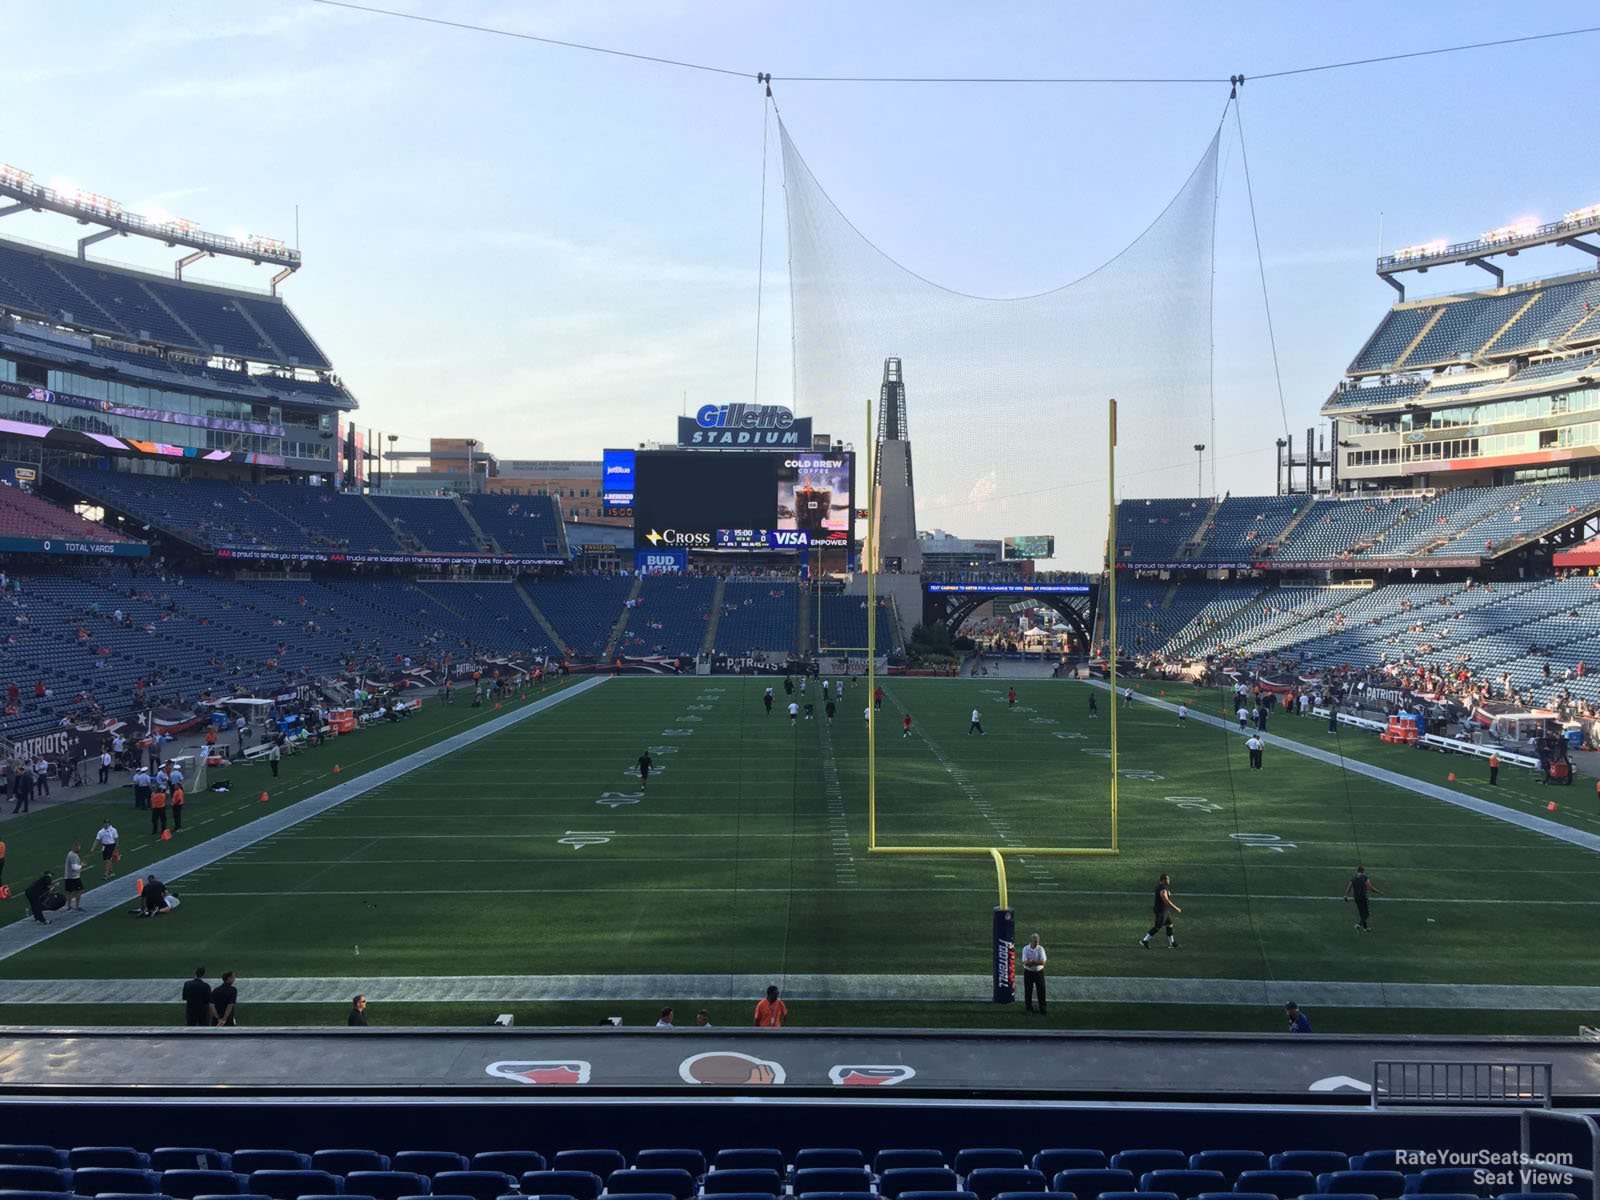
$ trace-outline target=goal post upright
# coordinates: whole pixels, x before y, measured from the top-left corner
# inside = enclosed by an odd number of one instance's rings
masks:
[[[877,850],[876,827],[876,669],[876,548],[875,527],[878,515],[877,508],[874,465],[875,450],[872,402],[870,391],[866,401],[866,451],[867,525],[865,547],[868,618],[867,639],[867,695],[866,700],[868,748],[868,853]]]
[[[1117,436],[1117,400],[1112,398],[1108,400],[1109,411],[1108,434],[1108,494],[1109,506],[1107,548],[1108,650],[1108,676],[1110,687],[1110,823],[1111,849],[1114,853],[1118,847],[1118,754],[1117,631],[1116,576],[1117,558],[1117,506],[1115,472]]]

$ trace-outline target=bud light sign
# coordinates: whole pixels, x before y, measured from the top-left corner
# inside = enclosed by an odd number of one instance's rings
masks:
[[[1015,998],[1015,963],[1016,959],[1014,911],[1008,908],[995,907],[993,922],[993,1001],[998,1004],[1013,1003]]]
[[[687,562],[687,549],[640,549],[636,551],[636,567],[639,572],[650,574],[684,572]]]

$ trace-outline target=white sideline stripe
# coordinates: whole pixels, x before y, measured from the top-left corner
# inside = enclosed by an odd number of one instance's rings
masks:
[[[1291,998],[1306,1006],[1531,1011],[1591,1011],[1600,1005],[1600,987],[1484,985],[1471,984],[1129,977],[1076,978],[1059,973],[1051,977],[1050,988],[1055,1002],[1246,1006],[1273,1010]],[[361,993],[374,1003],[472,1003],[649,1001],[719,998],[754,1001],[774,979],[770,976],[713,974],[587,975],[574,976],[368,976],[245,979],[242,989],[245,1004],[348,1004],[350,995]],[[986,975],[936,974],[791,974],[778,978],[790,1001],[868,1001],[873,1002],[988,1001],[993,981]],[[178,1004],[181,981],[174,979],[116,979],[108,980],[0,980],[0,1005]]]
[[[1507,807],[1404,775],[1346,756],[1342,758],[1335,753],[1289,739],[1268,729],[1266,743],[1269,748],[1279,747],[1323,763],[1374,779],[1582,849],[1600,853],[1600,835],[1588,833],[1530,814],[1520,813]],[[1238,732],[1235,722],[1191,710],[1189,717],[1217,728]],[[1135,700],[1176,714],[1177,705],[1134,691]],[[1109,685],[1100,680],[1089,680],[1091,685],[1109,691]]]
[[[347,783],[343,783],[154,863],[161,879],[169,883],[214,864],[231,855],[363,795],[451,753],[461,750],[605,682],[608,676],[596,676],[555,693],[524,708],[506,714],[407,755]],[[45,926],[25,917],[0,928],[0,962],[84,923],[78,919],[65,920],[59,910]],[[80,894],[85,919],[123,909],[132,903],[132,874],[122,879],[87,889]],[[85,863],[86,874],[93,865]]]

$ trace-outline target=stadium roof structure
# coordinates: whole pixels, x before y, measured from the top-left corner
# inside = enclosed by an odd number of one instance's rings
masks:
[[[302,254],[280,240],[256,235],[238,237],[202,231],[194,222],[161,213],[144,214],[126,209],[119,201],[74,187],[41,185],[30,173],[10,165],[0,163],[0,196],[14,202],[0,207],[0,217],[24,211],[49,211],[74,218],[79,224],[103,227],[97,232],[78,240],[78,257],[87,262],[87,247],[110,237],[134,235],[157,240],[173,248],[186,247],[193,251],[176,262],[173,276],[181,281],[185,267],[203,258],[219,255],[247,260],[257,265],[272,264],[283,268],[271,279],[270,290],[276,296],[277,285],[302,266]]]
[[[1405,247],[1377,259],[1376,273],[1405,299],[1405,286],[1395,277],[1408,272],[1426,273],[1432,267],[1459,264],[1475,265],[1495,277],[1496,286],[1504,286],[1504,270],[1488,260],[1498,256],[1515,256],[1523,250],[1541,246],[1564,245],[1591,254],[1600,265],[1600,246],[1579,240],[1582,234],[1600,234],[1600,203],[1566,212],[1559,221],[1545,223],[1524,219],[1486,231],[1471,241],[1448,243],[1442,240]]]

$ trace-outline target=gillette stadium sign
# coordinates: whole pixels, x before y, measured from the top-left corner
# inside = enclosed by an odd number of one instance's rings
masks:
[[[694,417],[680,417],[678,424],[678,445],[684,447],[732,448],[792,447],[810,449],[812,439],[810,418],[798,418],[785,406],[732,403],[723,405],[705,405],[699,409]]]

